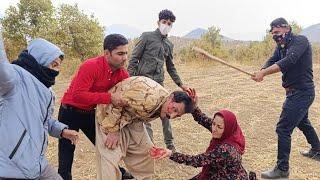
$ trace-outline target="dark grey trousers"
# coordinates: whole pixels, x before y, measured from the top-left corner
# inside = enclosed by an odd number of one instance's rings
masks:
[[[163,133],[164,137],[164,141],[167,147],[173,145],[173,138],[174,140],[173,136],[170,120],[166,118],[167,119],[161,119],[162,121]],[[153,131],[151,125],[151,123],[145,123],[146,128],[149,136],[152,141],[153,142],[154,142],[153,139]]]

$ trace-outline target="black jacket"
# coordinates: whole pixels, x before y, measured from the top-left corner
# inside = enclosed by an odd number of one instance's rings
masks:
[[[313,78],[312,59],[312,49],[310,44],[308,40],[305,36],[299,35],[293,35],[291,41],[289,41],[287,45],[283,48],[281,46],[277,46],[272,57],[267,61],[263,68],[263,69],[275,64],[279,65],[280,69],[283,74],[282,79],[282,85],[284,88],[305,89],[314,88]]]

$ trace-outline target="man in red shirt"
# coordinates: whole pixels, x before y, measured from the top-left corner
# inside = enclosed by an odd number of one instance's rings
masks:
[[[58,117],[59,121],[69,126],[69,128],[78,131],[81,129],[93,144],[95,144],[95,108],[97,104],[109,104],[111,103],[116,106],[125,106],[126,102],[122,101],[122,98],[120,94],[111,94],[106,92],[112,87],[119,82],[129,77],[128,72],[124,69],[125,61],[127,60],[128,46],[128,42],[126,38],[119,34],[110,34],[104,40],[104,55],[86,60],[80,67],[73,79],[69,87],[62,98]],[[72,178],[71,170],[73,161],[75,147],[70,140],[64,139],[60,139],[58,149],[59,147],[59,166],[58,171],[64,180],[71,180]]]

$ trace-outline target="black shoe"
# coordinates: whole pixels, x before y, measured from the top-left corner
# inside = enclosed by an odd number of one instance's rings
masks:
[[[320,161],[320,150],[315,150],[311,148],[309,151],[300,151],[300,154],[304,156],[315,160]]]
[[[283,171],[281,170],[277,167],[276,167],[272,169],[261,173],[261,178],[268,179],[274,179],[287,178],[289,175],[289,171]]]
[[[127,170],[121,167],[119,167],[120,170],[122,174],[122,180],[129,179],[134,179],[134,177],[127,171],[125,171]]]
[[[257,177],[255,172],[250,171],[248,174],[249,178],[249,180],[257,180]]]

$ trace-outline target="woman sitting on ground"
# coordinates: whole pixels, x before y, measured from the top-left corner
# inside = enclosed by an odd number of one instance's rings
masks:
[[[231,112],[227,110],[221,110],[213,115],[213,119],[207,117],[197,106],[192,114],[195,121],[209,130],[212,134],[212,138],[209,146],[204,153],[196,155],[188,155],[172,151],[168,149],[153,147],[150,152],[153,158],[158,159],[168,157],[175,162],[195,167],[203,167],[201,173],[200,173],[191,179],[209,180],[210,179],[249,179],[246,170],[242,167],[241,161],[245,148],[245,137],[244,137],[240,127],[237,122],[236,116]],[[195,106],[197,103],[197,97],[194,89],[191,95],[193,97]],[[251,179],[255,179],[253,174]]]

